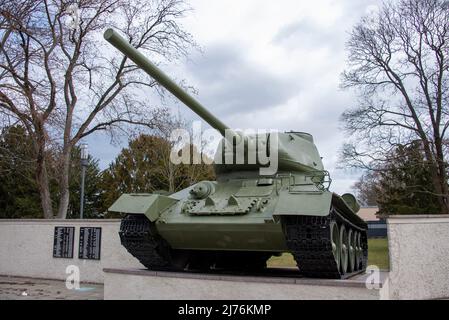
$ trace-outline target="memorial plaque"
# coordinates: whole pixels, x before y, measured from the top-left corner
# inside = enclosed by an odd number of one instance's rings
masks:
[[[101,248],[101,227],[80,227],[79,250],[79,259],[100,260]]]
[[[54,235],[53,258],[73,258],[74,238],[75,227],[66,227],[56,226],[54,231]]]

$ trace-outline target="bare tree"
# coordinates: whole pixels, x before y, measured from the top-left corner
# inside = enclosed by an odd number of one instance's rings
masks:
[[[377,199],[378,201],[377,179],[378,178],[376,174],[378,172],[369,171],[362,175],[357,182],[355,182],[352,188],[355,192],[357,198],[360,203],[365,206],[378,206]]]
[[[32,138],[36,160],[36,175],[45,218],[65,218],[69,201],[69,171],[72,149],[80,140],[97,131],[112,130],[130,131],[133,125],[154,129],[163,124],[168,113],[166,108],[158,106],[158,99],[152,103],[140,91],[144,89],[163,94],[162,90],[125,57],[119,54],[103,41],[102,33],[106,27],[114,27],[122,32],[132,44],[159,62],[176,59],[186,55],[191,47],[196,46],[190,34],[183,29],[179,22],[189,9],[182,0],[81,0],[77,1],[55,0],[0,0],[0,114],[17,119],[24,127]],[[52,142],[60,145],[59,197],[56,216],[53,212],[53,206],[49,186],[45,151]]]
[[[212,161],[203,151],[205,150],[206,142],[201,136],[195,136],[192,124],[181,117],[181,115],[173,115],[162,129],[157,133],[166,143],[158,146],[162,164],[159,169],[168,180],[168,191],[172,193],[194,184],[204,179],[212,179],[215,177],[213,172]],[[179,129],[189,131],[189,136],[192,140],[187,145],[179,145],[179,141],[174,141],[171,135],[173,131]],[[179,154],[188,155],[188,163],[184,163],[176,165],[171,161],[171,152],[175,152]],[[193,141],[201,143],[196,146]]]
[[[354,27],[347,44],[348,56],[348,67],[342,76],[342,87],[356,89],[360,96],[359,106],[346,111],[342,116],[345,128],[352,136],[352,140],[344,146],[343,157],[349,165],[371,169],[383,161],[390,160],[385,158],[396,146],[408,144],[415,140],[422,141],[426,161],[429,165],[431,177],[443,211],[449,214],[449,200],[446,157],[447,133],[449,126],[448,86],[449,46],[449,2],[445,0],[402,0],[384,3],[378,12],[365,17]]]

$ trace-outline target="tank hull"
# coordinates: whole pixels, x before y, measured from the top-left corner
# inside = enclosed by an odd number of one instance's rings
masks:
[[[174,249],[207,250],[248,251],[286,252],[288,249],[286,245],[281,223],[270,222],[268,223],[261,219],[254,219],[250,221],[242,217],[230,217],[216,219],[212,218],[206,219],[202,218],[202,222],[198,223],[194,221],[176,222],[172,222],[168,224],[157,224],[157,231],[170,245]]]
[[[273,255],[288,252],[292,254],[303,274],[310,277],[339,278],[354,272],[364,270],[367,263],[367,250],[366,223],[355,214],[344,198],[330,192],[319,183],[313,182],[313,176],[302,174],[293,175],[281,174],[270,179],[260,177],[248,179],[241,179],[235,176],[215,182],[202,182],[168,197],[159,195],[124,195],[112,206],[111,210],[128,213],[122,224],[120,234],[123,245],[149,269],[179,269],[209,270],[218,268],[247,270],[264,268],[269,257]]]

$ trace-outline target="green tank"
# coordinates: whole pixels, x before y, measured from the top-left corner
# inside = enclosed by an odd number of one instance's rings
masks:
[[[354,196],[350,194],[340,196],[329,191],[331,179],[325,170],[311,134],[300,132],[258,134],[245,136],[233,131],[175,83],[116,32],[108,28],[103,37],[225,137],[218,148],[214,165],[217,181],[203,181],[172,195],[150,194],[123,194],[108,210],[124,214],[119,233],[122,245],[147,268],[153,270],[199,270],[203,271],[222,270],[255,271],[263,270],[271,256],[288,252],[292,254],[298,266],[299,272],[306,277],[331,278],[344,278],[354,273],[364,271],[367,264],[367,225],[357,214],[359,207]],[[261,174],[261,170],[267,167],[258,162],[249,162],[248,150],[254,145],[269,152],[273,143],[277,141],[277,170],[269,175]],[[224,159],[237,149],[242,143],[244,147],[244,162],[239,164],[228,164]]]

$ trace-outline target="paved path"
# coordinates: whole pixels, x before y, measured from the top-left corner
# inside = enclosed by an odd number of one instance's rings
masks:
[[[46,280],[30,278],[14,277],[0,276],[0,300],[81,300],[103,300],[103,285],[93,284],[81,284],[79,289],[71,290],[67,289],[64,281],[52,280]]]

